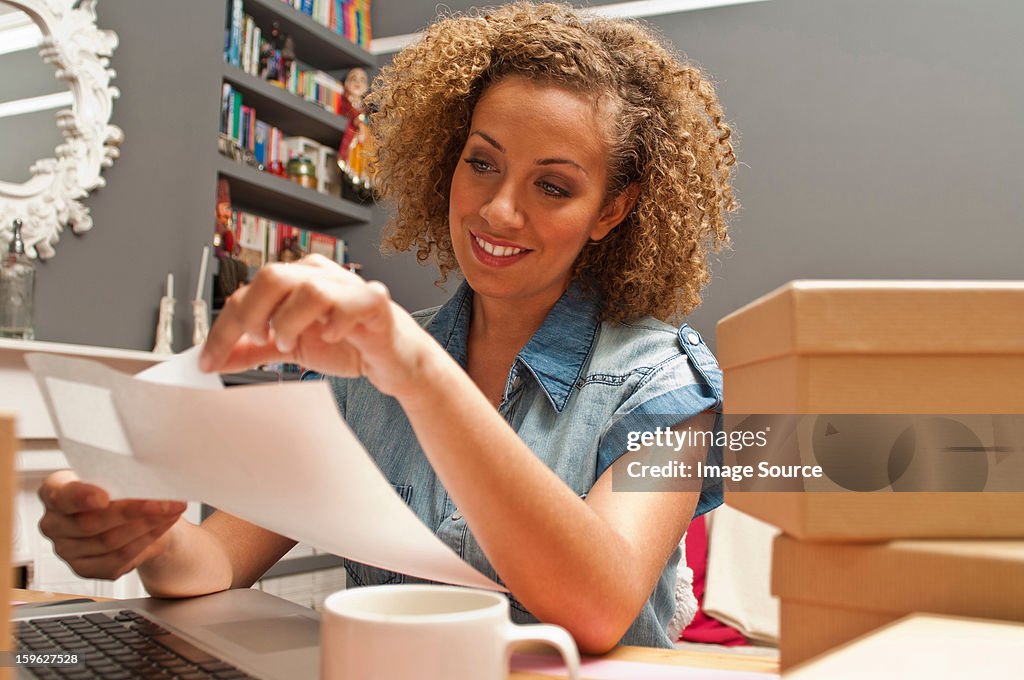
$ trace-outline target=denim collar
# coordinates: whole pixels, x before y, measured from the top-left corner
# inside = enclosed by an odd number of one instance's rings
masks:
[[[560,297],[539,328],[520,352],[512,369],[514,375],[518,373],[517,363],[524,365],[535,378],[556,410],[561,412],[584,368],[593,346],[599,324],[597,319],[598,301],[583,295],[576,286],[570,285],[569,289]],[[472,309],[472,290],[464,280],[456,293],[439,309],[425,328],[464,369],[467,362],[467,345]]]

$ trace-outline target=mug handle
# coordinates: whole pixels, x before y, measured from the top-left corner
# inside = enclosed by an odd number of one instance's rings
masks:
[[[541,642],[549,644],[559,651],[568,669],[570,680],[579,680],[580,664],[580,657],[574,640],[565,629],[559,626],[550,624],[533,624],[519,625],[510,622],[506,624],[505,639],[508,645],[517,642]]]

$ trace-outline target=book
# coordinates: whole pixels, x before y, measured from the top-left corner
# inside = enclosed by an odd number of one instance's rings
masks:
[[[308,250],[309,254],[319,254],[331,260],[335,260],[335,239],[328,235],[320,233],[311,233],[309,236],[309,246]]]
[[[230,53],[230,58],[229,60],[232,65],[239,66],[240,62],[240,55],[242,36],[242,25],[243,21],[242,0],[231,0],[232,6]]]
[[[231,49],[232,27],[234,7],[234,2],[225,2],[226,12],[224,25],[225,27],[224,50],[224,62],[231,63]]]
[[[260,28],[254,24],[251,51],[249,61],[250,62],[248,72],[253,75],[259,75],[259,68],[260,54],[262,42],[262,32]]]
[[[267,158],[269,148],[270,126],[264,121],[257,120],[255,124],[254,147],[254,152],[258,162],[262,165],[266,166],[269,162]]]
[[[239,212],[237,241],[240,251],[237,257],[244,262],[250,268],[250,277],[264,264],[266,249],[266,226],[263,219],[251,214]]]
[[[250,119],[249,112],[252,110],[247,106],[243,105],[241,108],[241,121],[239,141],[243,147],[247,147]]]
[[[236,91],[232,91],[232,109],[233,115],[232,120],[231,137],[236,141],[240,141],[241,122],[242,114],[242,96]]]
[[[249,69],[249,59],[251,51],[251,45],[254,23],[253,19],[247,15],[243,15],[242,26],[242,33],[239,58],[238,66],[247,73]]]
[[[222,88],[220,122],[219,131],[226,134],[230,129],[232,108],[231,105],[232,100],[231,97],[232,89],[231,85],[224,83]]]

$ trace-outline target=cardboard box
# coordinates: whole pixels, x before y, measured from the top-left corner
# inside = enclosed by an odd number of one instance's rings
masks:
[[[720,320],[717,329],[718,359],[725,373],[725,404],[734,413],[1024,413],[1024,282],[822,281],[793,281]]]
[[[1024,282],[800,281],[792,282],[720,320],[717,331],[718,357],[724,372],[725,410],[732,414],[999,414],[1024,413]],[[940,492],[805,493],[753,492],[727,494],[727,503],[802,539],[871,541],[897,538],[1024,537],[1024,493]],[[1018,451],[1011,464],[1019,468],[1024,452]]]
[[[838,680],[868,678],[920,678],[959,680],[966,677],[997,678],[1019,677],[1021,670],[1021,651],[1024,647],[1024,625],[977,619],[923,615],[913,615],[905,618],[798,666],[786,675],[788,680]]]
[[[781,599],[780,632],[780,664],[785,669],[914,612],[1024,622],[1024,541],[938,541],[904,540],[868,545],[805,542],[781,534],[774,543],[772,574],[772,593]]]
[[[742,492],[725,494],[730,506],[779,528],[789,535],[802,539],[867,543],[903,538],[939,539],[943,538],[990,539],[1024,537],[1024,494],[1004,492]]]
[[[0,604],[0,651],[13,651],[13,642],[9,611],[13,581],[10,557],[11,553],[14,502],[16,486],[15,457],[17,442],[15,436],[15,422],[13,414],[0,412],[0,597],[4,598]],[[0,667],[0,680],[6,680],[13,675],[10,668]]]

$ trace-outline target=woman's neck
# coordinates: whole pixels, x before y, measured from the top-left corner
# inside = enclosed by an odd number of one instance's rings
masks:
[[[470,341],[475,345],[479,343],[487,346],[506,345],[515,345],[517,351],[523,347],[540,327],[557,300],[525,304],[520,300],[510,300],[487,298],[474,293],[470,331]]]
[[[507,300],[487,298],[474,294],[471,320],[467,345],[467,370],[471,378],[493,406],[498,407],[501,401],[509,371],[517,355],[540,327],[556,301],[546,304],[524,304],[522,300]]]

